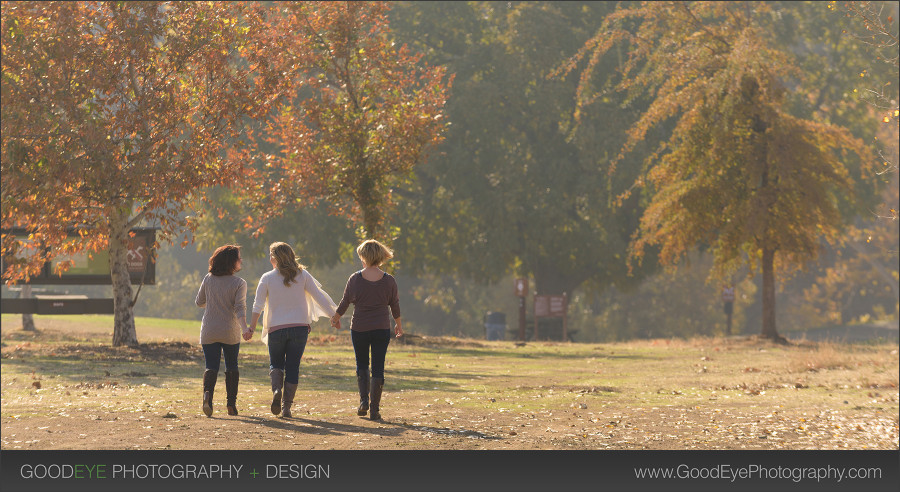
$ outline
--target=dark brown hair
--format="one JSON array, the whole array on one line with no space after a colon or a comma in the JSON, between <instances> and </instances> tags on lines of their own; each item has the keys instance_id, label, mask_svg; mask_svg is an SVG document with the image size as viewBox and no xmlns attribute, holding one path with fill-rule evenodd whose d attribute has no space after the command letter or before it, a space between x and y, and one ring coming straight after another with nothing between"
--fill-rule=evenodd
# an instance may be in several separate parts
<instances>
[{"instance_id":1,"label":"dark brown hair","mask_svg":"<svg viewBox=\"0 0 900 492\"><path fill-rule=\"evenodd\" d=\"M216 276L222 276L231 275L236 272L237 263L240 258L240 246L234 245L225 245L216 249L209 261L209 273Z\"/></svg>"}]
</instances>

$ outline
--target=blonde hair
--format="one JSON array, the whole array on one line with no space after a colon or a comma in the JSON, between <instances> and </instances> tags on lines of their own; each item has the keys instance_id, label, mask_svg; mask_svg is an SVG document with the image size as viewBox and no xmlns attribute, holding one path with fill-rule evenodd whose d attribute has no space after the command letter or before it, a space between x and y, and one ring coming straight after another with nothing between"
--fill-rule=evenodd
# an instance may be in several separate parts
<instances>
[{"instance_id":1,"label":"blonde hair","mask_svg":"<svg viewBox=\"0 0 900 492\"><path fill-rule=\"evenodd\" d=\"M282 242L275 242L270 245L270 253L276 261L276 267L279 272L284 278L284 284L289 287L297 275L306 267L299 263L299 258L296 257L294 251L289 244Z\"/></svg>"},{"instance_id":2,"label":"blonde hair","mask_svg":"<svg viewBox=\"0 0 900 492\"><path fill-rule=\"evenodd\" d=\"M385 262L393 257L393 251L381 243L374 239L370 239L363 242L357 247L356 251L359 257L365 262L367 266L380 266Z\"/></svg>"}]
</instances>

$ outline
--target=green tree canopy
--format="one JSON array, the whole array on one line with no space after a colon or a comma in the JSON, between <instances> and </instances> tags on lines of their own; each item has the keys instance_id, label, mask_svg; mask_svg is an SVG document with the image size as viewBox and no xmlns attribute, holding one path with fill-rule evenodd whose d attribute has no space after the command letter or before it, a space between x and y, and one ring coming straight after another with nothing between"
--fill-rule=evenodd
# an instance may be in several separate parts
<instances>
[{"instance_id":1,"label":"green tree canopy","mask_svg":"<svg viewBox=\"0 0 900 492\"><path fill-rule=\"evenodd\" d=\"M625 261L629 237L637 224L637 198L630 202L634 207L613 208L606 168L622 137L623 122L636 119L636 107L624 107L609 99L603 117L587 117L584 127L576 130L571 126L575 81L546 78L562 56L582 45L605 14L614 8L613 4L584 2L466 2L417 2L399 4L392 14L397 38L414 44L435 64L445 64L457 77L447 111L452 126L434 158L416 171L414 184L400 192L408 206L401 209L405 229L395 245L405 266L416 272L455 273L483 282L493 282L510 273L534 277L537 294L571 293L586 282L598 286L636 281L626 276Z\"/></svg>"}]
</instances>

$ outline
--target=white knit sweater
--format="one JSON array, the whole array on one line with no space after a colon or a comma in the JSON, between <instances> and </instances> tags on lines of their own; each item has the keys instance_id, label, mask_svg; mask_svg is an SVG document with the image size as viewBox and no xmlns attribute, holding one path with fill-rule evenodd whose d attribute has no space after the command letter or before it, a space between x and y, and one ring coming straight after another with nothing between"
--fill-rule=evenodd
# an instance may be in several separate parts
<instances>
[{"instance_id":1,"label":"white knit sweater","mask_svg":"<svg viewBox=\"0 0 900 492\"><path fill-rule=\"evenodd\" d=\"M308 324L322 316L332 317L335 313L336 305L327 293L323 291L320 283L305 269L298 274L290 286L285 286L283 276L274 268L261 276L256 292L253 308L253 314L264 312L263 320L263 330L262 341L266 343L269 329L281 326L295 324Z\"/></svg>"}]
</instances>

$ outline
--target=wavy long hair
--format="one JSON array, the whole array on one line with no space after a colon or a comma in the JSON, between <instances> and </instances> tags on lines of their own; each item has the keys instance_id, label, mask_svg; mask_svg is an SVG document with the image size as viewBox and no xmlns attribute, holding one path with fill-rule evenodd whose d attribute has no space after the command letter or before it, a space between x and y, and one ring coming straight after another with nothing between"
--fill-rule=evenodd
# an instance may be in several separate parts
<instances>
[{"instance_id":1,"label":"wavy long hair","mask_svg":"<svg viewBox=\"0 0 900 492\"><path fill-rule=\"evenodd\" d=\"M276 268L283 277L284 284L289 287L299 273L307 267L301 264L296 256L294 251L289 244L282 242L275 242L270 245L270 254L276 261Z\"/></svg>"}]
</instances>

